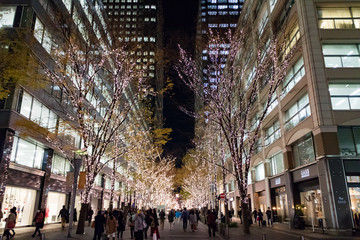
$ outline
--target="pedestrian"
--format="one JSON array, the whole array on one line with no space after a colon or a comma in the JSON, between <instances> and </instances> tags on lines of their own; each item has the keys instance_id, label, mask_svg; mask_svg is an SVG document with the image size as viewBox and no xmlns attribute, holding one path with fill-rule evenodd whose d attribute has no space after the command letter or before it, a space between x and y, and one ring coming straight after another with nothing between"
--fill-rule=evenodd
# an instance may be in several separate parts
<instances>
[{"instance_id":1,"label":"pedestrian","mask_svg":"<svg viewBox=\"0 0 360 240\"><path fill-rule=\"evenodd\" d=\"M150 219L151 214L151 210L149 209L144 213L145 215L145 222L147 226L145 227L143 231L144 233L144 238L147 239L147 232L150 227L151 223L151 217Z\"/></svg>"},{"instance_id":2,"label":"pedestrian","mask_svg":"<svg viewBox=\"0 0 360 240\"><path fill-rule=\"evenodd\" d=\"M189 223L193 232L196 230L197 230L196 223L197 223L196 219L196 215L193 209L190 211L189 218Z\"/></svg>"},{"instance_id":3,"label":"pedestrian","mask_svg":"<svg viewBox=\"0 0 360 240\"><path fill-rule=\"evenodd\" d=\"M253 211L254 222L256 225L257 219L257 212L255 208Z\"/></svg>"},{"instance_id":4,"label":"pedestrian","mask_svg":"<svg viewBox=\"0 0 360 240\"><path fill-rule=\"evenodd\" d=\"M134 221L135 215L133 211L135 210L130 210L129 214L128 225L130 227L131 239L134 239L134 229L135 223Z\"/></svg>"},{"instance_id":5,"label":"pedestrian","mask_svg":"<svg viewBox=\"0 0 360 240\"><path fill-rule=\"evenodd\" d=\"M158 240L160 237L158 226L159 226L159 222L157 216L156 209L152 209L151 215L150 216L151 222L150 226L151 230L151 235L149 236L153 237L153 233L155 233L157 237Z\"/></svg>"},{"instance_id":6,"label":"pedestrian","mask_svg":"<svg viewBox=\"0 0 360 240\"><path fill-rule=\"evenodd\" d=\"M106 223L105 217L103 215L101 211L98 211L97 216L95 216L94 231L94 236L93 240L97 240L96 239L100 240L102 239L102 235L104 231L104 226Z\"/></svg>"},{"instance_id":7,"label":"pedestrian","mask_svg":"<svg viewBox=\"0 0 360 240\"><path fill-rule=\"evenodd\" d=\"M196 215L197 224L198 226L198 222L200 218L200 212L197 208L195 213Z\"/></svg>"},{"instance_id":8,"label":"pedestrian","mask_svg":"<svg viewBox=\"0 0 360 240\"><path fill-rule=\"evenodd\" d=\"M34 233L32 235L33 239L35 236L37 232L39 237L41 234L40 229L43 228L44 224L44 215L43 211L37 210L37 212L34 219L36 228Z\"/></svg>"},{"instance_id":9,"label":"pedestrian","mask_svg":"<svg viewBox=\"0 0 360 240\"><path fill-rule=\"evenodd\" d=\"M263 218L263 214L261 210L262 209L259 209L257 214L258 216L258 220L259 226L262 226Z\"/></svg>"},{"instance_id":10,"label":"pedestrian","mask_svg":"<svg viewBox=\"0 0 360 240\"><path fill-rule=\"evenodd\" d=\"M77 221L77 212L76 208L74 208L74 213L73 218L74 226Z\"/></svg>"},{"instance_id":11,"label":"pedestrian","mask_svg":"<svg viewBox=\"0 0 360 240\"><path fill-rule=\"evenodd\" d=\"M143 233L145 220L145 216L141 210L136 214L134 221L135 223L134 228L135 240L143 240Z\"/></svg>"},{"instance_id":12,"label":"pedestrian","mask_svg":"<svg viewBox=\"0 0 360 240\"><path fill-rule=\"evenodd\" d=\"M173 224L175 215L174 210L175 209L171 209L168 215L169 227L170 230L173 229Z\"/></svg>"},{"instance_id":13,"label":"pedestrian","mask_svg":"<svg viewBox=\"0 0 360 240\"><path fill-rule=\"evenodd\" d=\"M270 208L269 206L266 212L268 224L269 226L273 224L272 217L272 215L271 217L272 213L270 209Z\"/></svg>"},{"instance_id":14,"label":"pedestrian","mask_svg":"<svg viewBox=\"0 0 360 240\"><path fill-rule=\"evenodd\" d=\"M117 229L117 221L115 217L114 217L112 212L109 212L106 222L106 232L108 239L113 240L115 240Z\"/></svg>"},{"instance_id":15,"label":"pedestrian","mask_svg":"<svg viewBox=\"0 0 360 240\"><path fill-rule=\"evenodd\" d=\"M161 210L159 214L160 222L160 229L163 230L164 230L165 215L165 214L164 210Z\"/></svg>"},{"instance_id":16,"label":"pedestrian","mask_svg":"<svg viewBox=\"0 0 360 240\"><path fill-rule=\"evenodd\" d=\"M216 223L216 218L215 211L211 212L209 209L207 212L207 221L209 237L213 236L214 237L215 237Z\"/></svg>"},{"instance_id":17,"label":"pedestrian","mask_svg":"<svg viewBox=\"0 0 360 240\"><path fill-rule=\"evenodd\" d=\"M181 214L181 218L183 222L183 228L184 232L186 231L188 218L189 218L189 214L186 209L185 207Z\"/></svg>"},{"instance_id":18,"label":"pedestrian","mask_svg":"<svg viewBox=\"0 0 360 240\"><path fill-rule=\"evenodd\" d=\"M175 214L175 216L178 223L180 221L181 213L180 209L178 209Z\"/></svg>"},{"instance_id":19,"label":"pedestrian","mask_svg":"<svg viewBox=\"0 0 360 240\"><path fill-rule=\"evenodd\" d=\"M63 230L65 227L66 220L68 217L68 212L65 207L65 205L63 205L63 206L59 213L58 217L61 217L61 226Z\"/></svg>"},{"instance_id":20,"label":"pedestrian","mask_svg":"<svg viewBox=\"0 0 360 240\"><path fill-rule=\"evenodd\" d=\"M232 222L232 211L230 210L229 209L228 214L229 222Z\"/></svg>"},{"instance_id":21,"label":"pedestrian","mask_svg":"<svg viewBox=\"0 0 360 240\"><path fill-rule=\"evenodd\" d=\"M89 227L91 225L92 217L94 213L94 212L90 206L90 210L89 208L87 215L88 225Z\"/></svg>"},{"instance_id":22,"label":"pedestrian","mask_svg":"<svg viewBox=\"0 0 360 240\"><path fill-rule=\"evenodd\" d=\"M15 224L16 226L17 214L17 209L18 208L14 207L11 209L12 211L15 215ZM12 231L12 237L16 236L15 235L15 233L14 228L9 230Z\"/></svg>"},{"instance_id":23,"label":"pedestrian","mask_svg":"<svg viewBox=\"0 0 360 240\"><path fill-rule=\"evenodd\" d=\"M118 223L117 232L117 237L119 240L119 235L121 240L123 236L123 232L125 231L125 219L124 215L122 211L119 211L118 217L117 219Z\"/></svg>"},{"instance_id":24,"label":"pedestrian","mask_svg":"<svg viewBox=\"0 0 360 240\"><path fill-rule=\"evenodd\" d=\"M240 217L241 225L242 223L242 212L241 208L239 208L238 213L239 219Z\"/></svg>"},{"instance_id":25,"label":"pedestrian","mask_svg":"<svg viewBox=\"0 0 360 240\"><path fill-rule=\"evenodd\" d=\"M16 224L16 209L12 208L11 210L10 208L10 212L8 216L5 220L5 227L3 235L3 237L7 237L6 239L8 240L13 237L14 237L15 233L14 230L13 230ZM11 229L13 232L13 234L10 233Z\"/></svg>"}]
</instances>

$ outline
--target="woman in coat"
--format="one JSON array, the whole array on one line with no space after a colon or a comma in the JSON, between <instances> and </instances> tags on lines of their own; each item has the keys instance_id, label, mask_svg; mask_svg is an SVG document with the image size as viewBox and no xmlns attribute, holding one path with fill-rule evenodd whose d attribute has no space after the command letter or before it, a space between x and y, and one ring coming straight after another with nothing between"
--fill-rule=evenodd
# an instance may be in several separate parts
<instances>
[{"instance_id":1,"label":"woman in coat","mask_svg":"<svg viewBox=\"0 0 360 240\"><path fill-rule=\"evenodd\" d=\"M190 212L189 219L189 223L193 232L196 230L197 230L196 224L197 222L196 218L196 214L195 214L194 210L191 210Z\"/></svg>"},{"instance_id":2,"label":"woman in coat","mask_svg":"<svg viewBox=\"0 0 360 240\"><path fill-rule=\"evenodd\" d=\"M44 224L44 216L43 211L38 210L35 216L35 224L36 228L35 231L32 236L34 238L36 234L37 232L39 237L41 235L40 228L42 228Z\"/></svg>"},{"instance_id":3,"label":"woman in coat","mask_svg":"<svg viewBox=\"0 0 360 240\"><path fill-rule=\"evenodd\" d=\"M151 231L150 236L153 237L153 233L155 232L157 236L157 239L161 238L160 237L158 226L159 226L159 222L157 216L156 209L153 209L150 216L151 221L150 228L151 226Z\"/></svg>"},{"instance_id":4,"label":"woman in coat","mask_svg":"<svg viewBox=\"0 0 360 240\"><path fill-rule=\"evenodd\" d=\"M103 216L101 211L98 211L98 213L96 217L95 218L95 223L94 238L93 238L94 240L98 239L101 240L103 232L104 232L104 225L106 222L105 217Z\"/></svg>"},{"instance_id":5,"label":"woman in coat","mask_svg":"<svg viewBox=\"0 0 360 240\"><path fill-rule=\"evenodd\" d=\"M16 222L16 211L13 207L10 211L10 213L6 219L5 218L6 223L3 236L6 237L4 236L8 237L6 239L8 240L14 236L15 234L14 230L13 230L15 226ZM14 231L13 232L13 234L10 234L10 230Z\"/></svg>"},{"instance_id":6,"label":"woman in coat","mask_svg":"<svg viewBox=\"0 0 360 240\"><path fill-rule=\"evenodd\" d=\"M117 221L115 217L113 216L112 212L109 212L106 222L106 231L108 238L108 239L112 240L115 239L117 230Z\"/></svg>"},{"instance_id":7,"label":"woman in coat","mask_svg":"<svg viewBox=\"0 0 360 240\"><path fill-rule=\"evenodd\" d=\"M168 217L169 225L169 229L173 229L173 225L175 214L174 209L173 209L169 212Z\"/></svg>"},{"instance_id":8,"label":"woman in coat","mask_svg":"<svg viewBox=\"0 0 360 240\"><path fill-rule=\"evenodd\" d=\"M124 230L125 232L125 217L122 211L120 211L118 215L118 223L117 232L118 230L117 234L117 238L119 239L119 235L120 235L120 239L122 239L123 235Z\"/></svg>"}]
</instances>

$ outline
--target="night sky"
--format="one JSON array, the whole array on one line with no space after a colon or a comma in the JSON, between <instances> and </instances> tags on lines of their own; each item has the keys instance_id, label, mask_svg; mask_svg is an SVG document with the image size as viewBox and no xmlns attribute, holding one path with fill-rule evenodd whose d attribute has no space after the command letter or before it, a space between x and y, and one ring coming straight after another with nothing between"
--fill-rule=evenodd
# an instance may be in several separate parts
<instances>
[{"instance_id":1,"label":"night sky","mask_svg":"<svg viewBox=\"0 0 360 240\"><path fill-rule=\"evenodd\" d=\"M178 60L178 43L189 52L194 53L195 41L196 17L198 9L198 1L194 0L163 0L164 12L164 34L165 56L166 65L165 72L165 78L169 78L174 84L173 90L164 96L164 117L165 127L174 129L171 135L172 140L165 145L165 154L171 154L177 158L177 166L180 166L182 157L186 152L186 150L192 147L192 141L194 134L194 119L183 112L178 108L181 106L186 108L192 110L194 106L194 97L192 93L177 76L174 65Z\"/></svg>"}]
</instances>

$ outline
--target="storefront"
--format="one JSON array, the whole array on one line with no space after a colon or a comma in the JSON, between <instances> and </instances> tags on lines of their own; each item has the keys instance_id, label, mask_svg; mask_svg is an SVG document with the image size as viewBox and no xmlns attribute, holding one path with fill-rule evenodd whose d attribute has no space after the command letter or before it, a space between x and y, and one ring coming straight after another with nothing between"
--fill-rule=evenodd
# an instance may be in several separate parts
<instances>
[{"instance_id":1,"label":"storefront","mask_svg":"<svg viewBox=\"0 0 360 240\"><path fill-rule=\"evenodd\" d=\"M36 190L24 188L17 187L7 186L5 190L4 200L2 206L2 211L4 215L4 220L8 216L11 208L16 207L17 215L17 226L24 226L31 225L33 220L35 208L36 200ZM3 228L5 224L4 221L1 221L0 228Z\"/></svg>"},{"instance_id":2,"label":"storefront","mask_svg":"<svg viewBox=\"0 0 360 240\"><path fill-rule=\"evenodd\" d=\"M285 179L284 175L283 175L270 179L271 194L271 198L272 206L271 208L273 213L273 221L276 222L287 222L289 219L289 213L288 198L285 185Z\"/></svg>"},{"instance_id":3,"label":"storefront","mask_svg":"<svg viewBox=\"0 0 360 240\"><path fill-rule=\"evenodd\" d=\"M344 163L346 175L347 184L350 203L350 205L352 216L353 227L359 229L360 229L360 168L356 166L360 166L360 160L354 159L350 159L352 160L345 160Z\"/></svg>"},{"instance_id":4,"label":"storefront","mask_svg":"<svg viewBox=\"0 0 360 240\"><path fill-rule=\"evenodd\" d=\"M63 204L64 206L66 202L66 195L65 193L49 192L48 195L45 219L45 223L55 223L60 221L60 219L58 217L59 213L62 208Z\"/></svg>"}]
</instances>

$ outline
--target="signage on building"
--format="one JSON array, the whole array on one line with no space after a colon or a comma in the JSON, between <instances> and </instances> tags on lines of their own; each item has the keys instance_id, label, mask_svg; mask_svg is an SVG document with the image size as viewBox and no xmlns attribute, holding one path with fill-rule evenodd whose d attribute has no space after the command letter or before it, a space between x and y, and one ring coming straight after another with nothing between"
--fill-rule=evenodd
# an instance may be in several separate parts
<instances>
[{"instance_id":1,"label":"signage on building","mask_svg":"<svg viewBox=\"0 0 360 240\"><path fill-rule=\"evenodd\" d=\"M83 189L85 188L86 178L86 172L82 171L84 172L80 172L79 176L78 189Z\"/></svg>"},{"instance_id":2,"label":"signage on building","mask_svg":"<svg viewBox=\"0 0 360 240\"><path fill-rule=\"evenodd\" d=\"M301 172L301 178L309 177L310 175L310 171L307 167L306 169L301 170L300 174Z\"/></svg>"},{"instance_id":3,"label":"signage on building","mask_svg":"<svg viewBox=\"0 0 360 240\"><path fill-rule=\"evenodd\" d=\"M225 193L221 193L220 195L220 199L225 199Z\"/></svg>"},{"instance_id":4,"label":"signage on building","mask_svg":"<svg viewBox=\"0 0 360 240\"><path fill-rule=\"evenodd\" d=\"M279 177L280 178L276 178L275 181L275 185L277 185L281 184L281 178Z\"/></svg>"}]
</instances>

